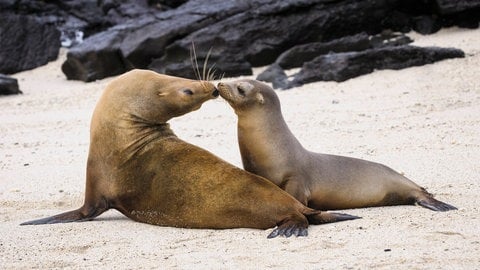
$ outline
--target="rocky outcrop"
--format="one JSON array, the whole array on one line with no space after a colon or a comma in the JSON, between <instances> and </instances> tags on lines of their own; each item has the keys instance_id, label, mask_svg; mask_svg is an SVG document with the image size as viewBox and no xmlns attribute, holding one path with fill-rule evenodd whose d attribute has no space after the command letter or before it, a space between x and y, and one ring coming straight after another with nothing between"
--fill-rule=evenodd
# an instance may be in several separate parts
<instances>
[{"instance_id":1,"label":"rocky outcrop","mask_svg":"<svg viewBox=\"0 0 480 270\"><path fill-rule=\"evenodd\" d=\"M267 69L260 74L258 75L256 79L262 81L267 82L271 82L274 89L286 89L290 88L290 82L288 81L288 77L284 70L282 68L278 63L273 63L275 64L270 65Z\"/></svg>"},{"instance_id":2,"label":"rocky outcrop","mask_svg":"<svg viewBox=\"0 0 480 270\"><path fill-rule=\"evenodd\" d=\"M437 4L439 12L442 14L450 14L462 12L469 10L476 9L480 8L480 1L473 0L435 0L436 5Z\"/></svg>"},{"instance_id":3,"label":"rocky outcrop","mask_svg":"<svg viewBox=\"0 0 480 270\"><path fill-rule=\"evenodd\" d=\"M175 42L166 48L165 55L151 63L148 68L164 73L193 78L194 74L190 62L190 49L193 42L198 48L200 66L206 58L206 53L211 48L210 62L215 63L219 73L229 76L251 75L250 66L262 66L275 61L281 68L274 66L267 69L259 78L266 76L273 83L281 88L285 85L283 68L297 67L323 53L334 52L360 51L378 47L404 45L412 41L404 35L394 35L390 32L373 36L366 33L380 33L387 29L398 31L409 31L414 28L422 33L431 33L439 30L443 23L441 16L434 15L434 5L410 1L392 1L388 3L380 1L257 1L266 4L262 6L252 5L250 9L256 12L241 12L197 31ZM432 15L436 20L428 20Z\"/></svg>"},{"instance_id":4,"label":"rocky outcrop","mask_svg":"<svg viewBox=\"0 0 480 270\"><path fill-rule=\"evenodd\" d=\"M419 66L450 58L464 57L463 51L451 48L425 47L420 47L405 45L404 46L388 47L367 50L359 52L352 52L329 54L320 56L304 64L301 70L294 78L289 87L298 86L307 83L317 81L335 81L340 82L354 77L373 72L376 68L377 70L388 69L400 69L413 66Z\"/></svg>"},{"instance_id":5,"label":"rocky outcrop","mask_svg":"<svg viewBox=\"0 0 480 270\"><path fill-rule=\"evenodd\" d=\"M480 0L459 1L447 0L282 0L214 0L210 1L196 0L80 0L76 1L0 0L0 18L9 15L35 17L39 25L55 25L61 34L63 47L71 47L62 69L68 79L90 81L119 74L133 68L147 68L172 75L195 78L190 52L194 43L198 65L202 68L209 54L209 66L213 65L219 75L232 76L252 74L252 67L268 65L276 61L279 67L289 68L279 56L287 51L304 50L303 60L308 61L317 55L329 51L346 52L372 49L372 37L386 30L394 32L407 32L413 29L421 33L428 34L437 31L442 27L456 25L464 27L477 27L480 19ZM315 44L319 46L311 53L298 45ZM347 40L353 36L361 37L343 47L342 38ZM287 62L298 61L292 65L300 66L304 63L294 57ZM275 66L267 70L281 74L282 70ZM9 31L9 36L2 35L2 40L11 40Z\"/></svg>"},{"instance_id":6,"label":"rocky outcrop","mask_svg":"<svg viewBox=\"0 0 480 270\"><path fill-rule=\"evenodd\" d=\"M302 66L304 62L307 62L320 55L327 54L333 52L340 52L361 51L377 47L382 47L402 45L413 42L410 38L404 35L398 35L391 33L383 33L375 36L371 36L364 32L362 33L333 40L329 42L317 42L298 45L291 48L282 53L275 61L278 65L284 69L288 69Z\"/></svg>"},{"instance_id":7,"label":"rocky outcrop","mask_svg":"<svg viewBox=\"0 0 480 270\"><path fill-rule=\"evenodd\" d=\"M19 94L23 93L19 90L18 82L17 79L1 74L0 75L0 95L6 95Z\"/></svg>"},{"instance_id":8,"label":"rocky outcrop","mask_svg":"<svg viewBox=\"0 0 480 270\"><path fill-rule=\"evenodd\" d=\"M28 70L45 64L57 58L60 46L60 32L56 27L50 24L42 24L34 17L23 15L5 14L0 17L0 73L11 74L24 70Z\"/></svg>"},{"instance_id":9,"label":"rocky outcrop","mask_svg":"<svg viewBox=\"0 0 480 270\"><path fill-rule=\"evenodd\" d=\"M211 62L215 62L217 70L226 76L243 75L251 75L251 69L240 73L239 70L225 69L224 66L262 66L272 63L278 55L293 45L306 43L318 39L319 37L330 38L358 32L366 28L371 31L378 31L382 28L372 21L380 20L390 8L382 1L346 1L350 4L345 5L345 1L282 1L265 0L261 1L250 1L250 4L240 7L234 16L228 16L217 22L192 33L168 46L163 57L149 67L161 72L167 72L170 65L179 65L178 59L189 59L190 51L193 42L197 47L198 59L201 64L206 57L206 53L212 47ZM361 12L378 14L373 16L362 16ZM190 63L186 61L182 64L187 71ZM174 74L181 76L186 76L190 74Z\"/></svg>"},{"instance_id":10,"label":"rocky outcrop","mask_svg":"<svg viewBox=\"0 0 480 270\"><path fill-rule=\"evenodd\" d=\"M312 43L296 46L282 54L275 63L268 67L265 71L258 75L256 79L272 83L274 89L287 89L316 81L335 81L340 82L378 70L387 69L399 69L428 64L446 59L464 57L463 51L451 48L425 47L420 47L405 45L412 41L407 37L402 35L383 34L372 37L364 34L360 34L325 43ZM293 80L289 80L283 68L291 68L298 67L300 63L303 63L299 72L293 75Z\"/></svg>"},{"instance_id":11,"label":"rocky outcrop","mask_svg":"<svg viewBox=\"0 0 480 270\"><path fill-rule=\"evenodd\" d=\"M100 1L94 0L68 1L10 0L0 0L0 72L9 74L37 67L45 64L49 61L56 59L60 46L70 47L82 42L83 38L105 30L115 25L122 24L131 18L140 18L152 17L157 13L169 7L156 3L155 7L150 7L146 1L110 0ZM97 57L93 56L97 51L89 51L90 60L82 60L88 65L96 65L102 63L98 68L113 67L114 71L120 69L113 66L122 62L105 63L98 62L99 59L108 61L112 60L101 56ZM78 78L90 77L79 75ZM98 42L94 38L92 42ZM102 74L99 70L97 74ZM104 73L107 77L109 73ZM82 62L81 58L78 62Z\"/></svg>"},{"instance_id":12,"label":"rocky outcrop","mask_svg":"<svg viewBox=\"0 0 480 270\"><path fill-rule=\"evenodd\" d=\"M164 55L167 46L187 35L211 24L215 21L234 14L241 8L246 9L247 7L232 1L215 0L217 1L210 1L211 7L207 7L202 1L190 1L178 9L170 10L158 14L153 18L149 17L141 20L131 20L127 23L113 27L105 31L92 36L83 43L71 49L67 56L67 61L63 64L62 69L69 79L90 81L118 74L133 68L147 68L154 58ZM189 64L183 65L175 61L168 67L162 68L161 72L165 73L165 70L192 70L191 63L186 61L190 59L188 48L188 54L183 54L181 60ZM112 62L116 65L116 69L109 68ZM155 69L154 64L150 68ZM242 67L234 65L238 68Z\"/></svg>"}]
</instances>

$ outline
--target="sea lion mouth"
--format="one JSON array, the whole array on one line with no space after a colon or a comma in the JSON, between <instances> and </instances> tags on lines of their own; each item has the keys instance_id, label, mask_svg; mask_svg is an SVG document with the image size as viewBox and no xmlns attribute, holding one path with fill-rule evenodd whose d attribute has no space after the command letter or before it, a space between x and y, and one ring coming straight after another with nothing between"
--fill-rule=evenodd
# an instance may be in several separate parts
<instances>
[{"instance_id":1,"label":"sea lion mouth","mask_svg":"<svg viewBox=\"0 0 480 270\"><path fill-rule=\"evenodd\" d=\"M215 98L219 96L220 95L219 90L215 88L215 89L212 94Z\"/></svg>"}]
</instances>

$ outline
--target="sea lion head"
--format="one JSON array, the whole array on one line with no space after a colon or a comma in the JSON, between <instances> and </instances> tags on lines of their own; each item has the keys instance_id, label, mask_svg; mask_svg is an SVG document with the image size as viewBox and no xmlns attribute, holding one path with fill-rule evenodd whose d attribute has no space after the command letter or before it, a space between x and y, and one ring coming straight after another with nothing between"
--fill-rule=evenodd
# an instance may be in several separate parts
<instances>
[{"instance_id":1,"label":"sea lion head","mask_svg":"<svg viewBox=\"0 0 480 270\"><path fill-rule=\"evenodd\" d=\"M278 98L273 89L264 83L254 80L237 80L230 82L222 82L218 83L217 87L221 97L225 99L232 107L235 111L237 113L247 110L251 111L257 108L261 109L262 107L269 106L279 107L280 103Z\"/></svg>"},{"instance_id":2,"label":"sea lion head","mask_svg":"<svg viewBox=\"0 0 480 270\"><path fill-rule=\"evenodd\" d=\"M128 118L132 118L140 120L143 122L157 124L166 122L172 118L177 117L200 108L205 101L218 97L219 93L215 86L210 82L202 80L193 80L160 74L147 70L134 70L124 74L112 82L105 91L98 105L101 109L103 114L107 113L110 118L117 118L117 120Z\"/></svg>"}]
</instances>

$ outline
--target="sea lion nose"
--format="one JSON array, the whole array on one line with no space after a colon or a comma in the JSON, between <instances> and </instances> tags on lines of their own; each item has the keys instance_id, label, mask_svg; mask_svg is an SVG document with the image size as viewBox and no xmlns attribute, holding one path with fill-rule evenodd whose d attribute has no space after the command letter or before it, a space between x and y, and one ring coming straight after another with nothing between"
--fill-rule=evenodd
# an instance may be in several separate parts
<instances>
[{"instance_id":1,"label":"sea lion nose","mask_svg":"<svg viewBox=\"0 0 480 270\"><path fill-rule=\"evenodd\" d=\"M217 88L215 88L212 94L214 97L218 97L219 96L219 92Z\"/></svg>"}]
</instances>

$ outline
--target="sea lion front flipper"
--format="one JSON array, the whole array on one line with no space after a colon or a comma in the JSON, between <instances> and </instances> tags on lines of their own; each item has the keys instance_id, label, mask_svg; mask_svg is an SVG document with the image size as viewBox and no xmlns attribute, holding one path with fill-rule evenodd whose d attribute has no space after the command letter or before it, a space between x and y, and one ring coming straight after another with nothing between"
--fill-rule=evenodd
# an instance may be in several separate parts
<instances>
[{"instance_id":1,"label":"sea lion front flipper","mask_svg":"<svg viewBox=\"0 0 480 270\"><path fill-rule=\"evenodd\" d=\"M288 238L289 237L293 235L298 237L299 236L307 236L308 234L308 223L302 222L300 223L293 220L289 220L277 226L267 237L268 238L274 238L278 236L284 236Z\"/></svg>"},{"instance_id":2,"label":"sea lion front flipper","mask_svg":"<svg viewBox=\"0 0 480 270\"><path fill-rule=\"evenodd\" d=\"M307 216L307 218L310 224L316 224L314 225L329 223L344 221L357 219L361 219L361 217L356 216L342 213L330 212L320 212L322 213Z\"/></svg>"}]
</instances>

